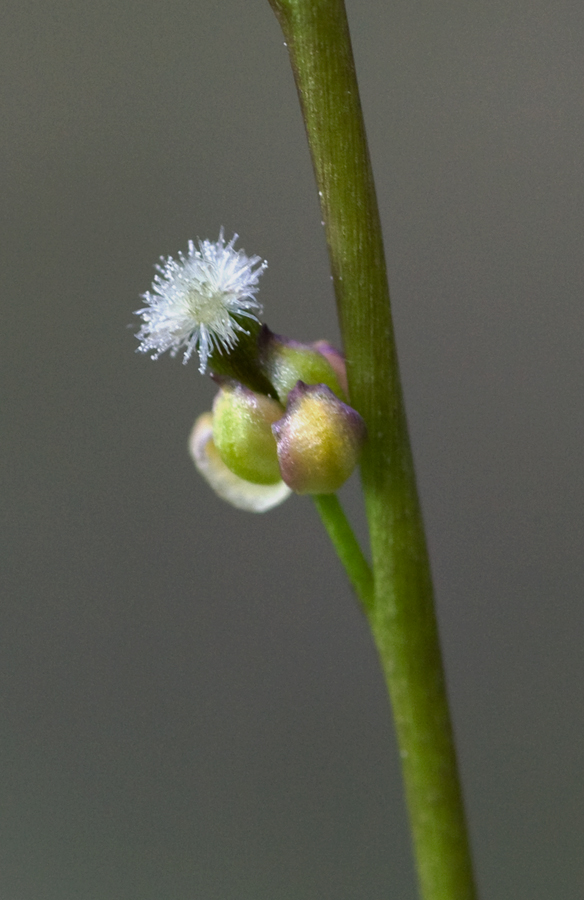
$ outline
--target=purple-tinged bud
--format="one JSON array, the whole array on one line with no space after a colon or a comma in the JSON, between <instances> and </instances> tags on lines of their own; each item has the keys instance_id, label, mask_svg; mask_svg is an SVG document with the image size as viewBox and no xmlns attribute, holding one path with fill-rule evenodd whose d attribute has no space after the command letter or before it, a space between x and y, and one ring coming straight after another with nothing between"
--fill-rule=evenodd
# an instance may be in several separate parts
<instances>
[{"instance_id":1,"label":"purple-tinged bud","mask_svg":"<svg viewBox=\"0 0 584 900\"><path fill-rule=\"evenodd\" d=\"M346 392L343 386L343 378L338 375L339 361L343 357L326 342L327 352L322 352L316 345L305 344L274 334L264 325L260 333L259 346L261 365L263 371L275 389L281 402L285 405L289 394L299 380L309 385L326 384L341 400L346 400ZM334 365L330 356L332 352L336 354ZM346 375L344 379L346 385Z\"/></svg>"},{"instance_id":2,"label":"purple-tinged bud","mask_svg":"<svg viewBox=\"0 0 584 900\"><path fill-rule=\"evenodd\" d=\"M213 421L211 413L205 413L198 418L189 438L189 450L194 463L199 472L218 496L238 509L259 513L268 511L283 502L292 493L283 481L268 485L251 483L237 476L225 465L216 448L213 439Z\"/></svg>"},{"instance_id":3,"label":"purple-tinged bud","mask_svg":"<svg viewBox=\"0 0 584 900\"><path fill-rule=\"evenodd\" d=\"M300 380L289 394L286 414L271 427L276 439L281 474L285 483L295 492L301 494L333 493L338 490L354 470L366 437L366 426L361 416L352 408L340 400L325 384L307 385Z\"/></svg>"},{"instance_id":4,"label":"purple-tinged bud","mask_svg":"<svg viewBox=\"0 0 584 900\"><path fill-rule=\"evenodd\" d=\"M219 455L231 471L241 478L256 484L275 484L281 480L278 462L276 443L270 426L281 417L284 411L279 403L263 394L256 393L236 382L227 382L222 387L215 399L213 407L213 439Z\"/></svg>"},{"instance_id":5,"label":"purple-tinged bud","mask_svg":"<svg viewBox=\"0 0 584 900\"><path fill-rule=\"evenodd\" d=\"M326 340L319 340L312 344L313 348L323 355L331 366L334 371L341 386L346 395L349 396L345 358L343 354Z\"/></svg>"}]
</instances>

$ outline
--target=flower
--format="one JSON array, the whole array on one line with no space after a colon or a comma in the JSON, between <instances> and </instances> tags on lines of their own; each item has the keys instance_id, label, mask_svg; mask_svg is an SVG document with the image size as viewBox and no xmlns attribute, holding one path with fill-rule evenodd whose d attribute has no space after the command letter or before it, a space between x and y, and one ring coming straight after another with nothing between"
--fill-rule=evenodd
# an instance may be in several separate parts
<instances>
[{"instance_id":1,"label":"flower","mask_svg":"<svg viewBox=\"0 0 584 900\"><path fill-rule=\"evenodd\" d=\"M152 353L154 360L168 349L173 357L184 346L184 364L188 361L194 350L198 350L201 374L205 371L208 359L215 349L220 353L230 350L236 345L239 333L247 333L238 318L248 318L257 322L263 308L256 298L258 278L268 264L257 256L247 257L243 250L234 250L237 234L226 245L222 228L217 242L198 241L198 249L190 240L187 255L179 251L178 260L162 257L150 292L143 294L148 306L136 312L144 320L136 336L140 342L139 352Z\"/></svg>"},{"instance_id":2,"label":"flower","mask_svg":"<svg viewBox=\"0 0 584 900\"><path fill-rule=\"evenodd\" d=\"M273 484L259 484L250 482L240 477L230 470L219 454L213 440L213 418L211 413L204 413L197 419L189 438L189 450L194 463L199 472L218 496L235 507L244 511L260 513L268 511L282 503L292 493L289 487L281 480Z\"/></svg>"},{"instance_id":3,"label":"flower","mask_svg":"<svg viewBox=\"0 0 584 900\"><path fill-rule=\"evenodd\" d=\"M241 478L253 483L264 484L273 484L281 481L276 442L271 426L285 415L284 407L274 399L252 391L237 382L227 383L222 386L213 403L213 440L218 453L229 469Z\"/></svg>"},{"instance_id":4,"label":"flower","mask_svg":"<svg viewBox=\"0 0 584 900\"><path fill-rule=\"evenodd\" d=\"M358 412L340 400L326 384L307 384L299 380L288 396L286 411L283 417L270 426L276 440L280 473L285 483L297 494L326 494L336 492L348 478L356 466L367 433L365 424Z\"/></svg>"}]
</instances>

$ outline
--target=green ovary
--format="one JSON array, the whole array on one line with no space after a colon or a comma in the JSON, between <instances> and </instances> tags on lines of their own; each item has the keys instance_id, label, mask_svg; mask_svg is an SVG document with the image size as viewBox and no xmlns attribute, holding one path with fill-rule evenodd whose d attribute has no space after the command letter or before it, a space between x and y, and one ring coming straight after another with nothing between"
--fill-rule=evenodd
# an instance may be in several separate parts
<instances>
[{"instance_id":1,"label":"green ovary","mask_svg":"<svg viewBox=\"0 0 584 900\"><path fill-rule=\"evenodd\" d=\"M222 389L215 401L213 412L213 440L221 459L239 477L256 484L274 484L281 481L276 442L271 429L271 424L281 418L284 411L281 405L272 399L237 386Z\"/></svg>"}]
</instances>

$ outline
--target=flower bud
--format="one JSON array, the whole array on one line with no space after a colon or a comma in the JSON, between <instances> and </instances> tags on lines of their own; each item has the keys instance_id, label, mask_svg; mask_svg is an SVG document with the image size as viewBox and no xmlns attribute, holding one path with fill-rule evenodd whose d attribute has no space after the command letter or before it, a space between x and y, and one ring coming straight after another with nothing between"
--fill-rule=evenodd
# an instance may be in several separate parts
<instances>
[{"instance_id":1,"label":"flower bud","mask_svg":"<svg viewBox=\"0 0 584 900\"><path fill-rule=\"evenodd\" d=\"M334 347L326 340L320 340L313 343L312 347L325 357L333 369L344 392L348 397L349 393L345 357L339 350Z\"/></svg>"},{"instance_id":2,"label":"flower bud","mask_svg":"<svg viewBox=\"0 0 584 900\"><path fill-rule=\"evenodd\" d=\"M189 438L189 450L194 463L199 472L218 496L236 508L246 511L259 513L268 511L281 503L292 493L283 481L268 485L252 483L240 478L227 467L219 455L213 440L213 416L209 413L205 413L198 418Z\"/></svg>"},{"instance_id":3,"label":"flower bud","mask_svg":"<svg viewBox=\"0 0 584 900\"><path fill-rule=\"evenodd\" d=\"M281 475L286 484L295 492L301 494L333 493L339 489L353 471L366 436L366 426L360 414L339 399L326 384L308 385L300 381L290 392L285 415L271 427L276 439Z\"/></svg>"},{"instance_id":4,"label":"flower bud","mask_svg":"<svg viewBox=\"0 0 584 900\"><path fill-rule=\"evenodd\" d=\"M279 403L265 395L256 393L235 382L226 382L216 397L213 408L213 437L215 446L221 458L231 471L241 478L257 484L275 484L281 480L278 462L276 443L270 426L281 417L284 411Z\"/></svg>"},{"instance_id":5,"label":"flower bud","mask_svg":"<svg viewBox=\"0 0 584 900\"><path fill-rule=\"evenodd\" d=\"M285 404L291 391L299 380L307 384L326 384L335 395L345 400L347 395L342 386L342 380L337 374L337 368L345 367L342 355L336 351L326 342L321 343L327 347L326 354L314 345L305 344L273 334L264 324L259 337L260 357L263 371L276 390L280 401ZM329 352L335 355L335 365L327 358Z\"/></svg>"}]
</instances>

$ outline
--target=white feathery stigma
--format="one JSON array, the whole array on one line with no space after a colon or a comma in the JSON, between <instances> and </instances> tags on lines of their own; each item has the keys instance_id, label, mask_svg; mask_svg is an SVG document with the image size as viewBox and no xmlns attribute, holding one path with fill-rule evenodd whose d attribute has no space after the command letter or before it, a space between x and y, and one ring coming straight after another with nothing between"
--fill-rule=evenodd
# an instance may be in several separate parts
<instances>
[{"instance_id":1,"label":"white feathery stigma","mask_svg":"<svg viewBox=\"0 0 584 900\"><path fill-rule=\"evenodd\" d=\"M143 322L136 336L140 342L139 352L151 353L155 360L168 349L173 357L184 347L184 364L188 361L194 350L198 351L200 363L199 369L202 374L213 351L231 350L237 342L239 333L247 333L235 316L258 320L263 308L255 296L258 290L257 282L267 263L257 256L247 257L243 250L234 250L237 234L226 245L222 228L217 242L198 241L198 247L190 240L187 255L179 251L178 260L161 257L151 290L143 295L148 305L135 313L142 317Z\"/></svg>"}]
</instances>

